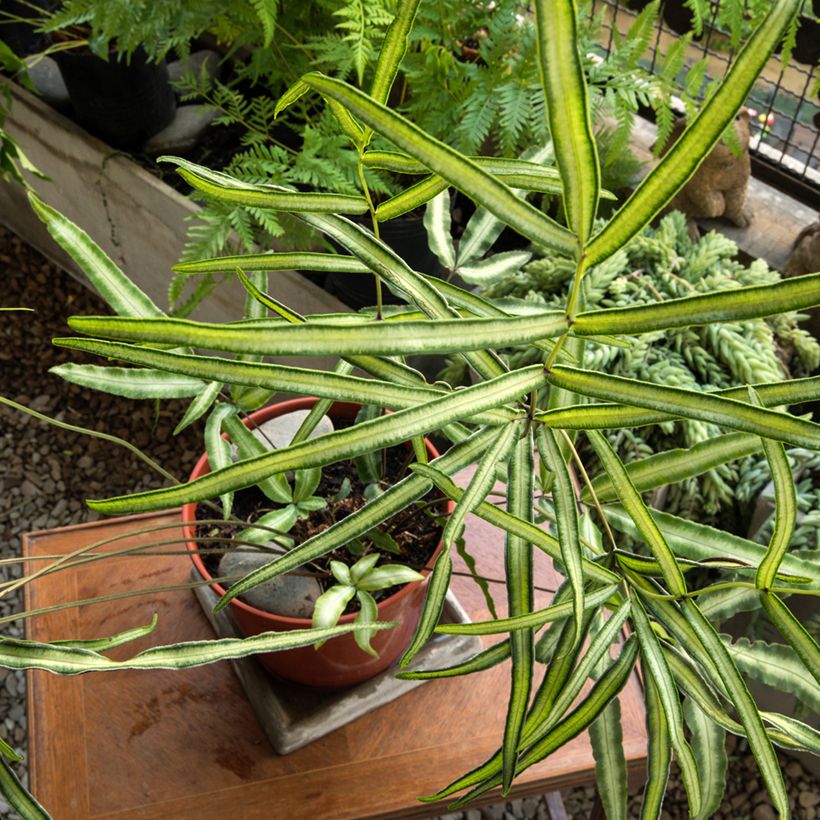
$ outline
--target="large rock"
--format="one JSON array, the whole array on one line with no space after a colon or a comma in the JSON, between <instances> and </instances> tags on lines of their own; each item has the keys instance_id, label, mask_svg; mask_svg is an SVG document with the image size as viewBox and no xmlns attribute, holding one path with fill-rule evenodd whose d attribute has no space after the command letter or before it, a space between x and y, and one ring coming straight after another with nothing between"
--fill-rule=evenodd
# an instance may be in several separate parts
<instances>
[{"instance_id":1,"label":"large rock","mask_svg":"<svg viewBox=\"0 0 820 820\"><path fill-rule=\"evenodd\" d=\"M277 577L254 588L240 597L244 601L253 606L268 612L289 617L311 618L316 600L322 592L321 586L315 578L304 575L286 574ZM235 550L224 555L219 564L219 576L243 576L271 562L277 556L266 552L246 552Z\"/></svg>"},{"instance_id":2,"label":"large rock","mask_svg":"<svg viewBox=\"0 0 820 820\"><path fill-rule=\"evenodd\" d=\"M254 435L266 445L276 449L280 449L288 446L309 412L308 410L298 410L270 420L260 425L253 430ZM310 435L310 439L335 430L330 417L324 416Z\"/></svg>"},{"instance_id":3,"label":"large rock","mask_svg":"<svg viewBox=\"0 0 820 820\"><path fill-rule=\"evenodd\" d=\"M178 106L173 119L170 124L148 139L143 148L148 154L183 153L192 149L204 135L212 122L218 115L217 111L198 104Z\"/></svg>"},{"instance_id":4,"label":"large rock","mask_svg":"<svg viewBox=\"0 0 820 820\"><path fill-rule=\"evenodd\" d=\"M220 57L217 52L205 49L191 53L186 59L174 61L167 64L170 83L178 82L187 72L192 71L198 78L203 69L210 80L218 79L220 71Z\"/></svg>"},{"instance_id":5,"label":"large rock","mask_svg":"<svg viewBox=\"0 0 820 820\"><path fill-rule=\"evenodd\" d=\"M53 108L62 112L71 110L71 103L65 83L56 61L50 57L46 56L41 58L31 57L26 60L28 67L28 74L33 86L43 99Z\"/></svg>"}]
</instances>

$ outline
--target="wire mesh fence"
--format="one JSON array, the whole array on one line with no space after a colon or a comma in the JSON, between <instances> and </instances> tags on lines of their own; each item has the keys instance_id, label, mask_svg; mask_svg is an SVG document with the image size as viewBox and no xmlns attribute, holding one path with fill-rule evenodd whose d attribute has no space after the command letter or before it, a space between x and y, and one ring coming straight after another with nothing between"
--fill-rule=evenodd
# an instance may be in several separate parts
<instances>
[{"instance_id":1,"label":"wire mesh fence","mask_svg":"<svg viewBox=\"0 0 820 820\"><path fill-rule=\"evenodd\" d=\"M747 98L746 106L749 111L750 147L753 157L775 169L786 181L795 183L820 196L820 80L816 74L820 54L820 1L804 0L800 13L800 23L791 59L785 67L778 55L773 56ZM723 77L738 50L721 11L721 0L712 0L703 19L702 31L687 42L684 64L678 74L682 89L687 70L700 61L705 61L704 82L697 97L702 97L709 80ZM663 0L650 48L642 60L643 67L652 73L657 73L669 49L691 30L695 21L691 9L681 0ZM609 53L617 39L625 35L649 0L591 0L590 14L601 18L597 48L602 56Z\"/></svg>"}]
</instances>

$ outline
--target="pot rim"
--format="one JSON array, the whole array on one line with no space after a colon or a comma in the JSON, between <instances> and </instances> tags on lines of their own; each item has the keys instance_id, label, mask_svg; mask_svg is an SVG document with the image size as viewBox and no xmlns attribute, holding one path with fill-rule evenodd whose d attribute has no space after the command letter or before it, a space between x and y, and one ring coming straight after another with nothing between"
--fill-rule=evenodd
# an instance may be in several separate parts
<instances>
[{"instance_id":1,"label":"pot rim","mask_svg":"<svg viewBox=\"0 0 820 820\"><path fill-rule=\"evenodd\" d=\"M197 502L190 502L182 506L183 531L192 562L202 577L221 598L227 590L214 580L197 551L195 532ZM249 419L262 422L298 410L311 409L318 399L310 396L278 402L259 409L250 414ZM253 606L235 597L229 603L255 616L275 621L296 628L312 628L312 620L307 618L299 618L272 613ZM419 585L425 583L435 560L443 547L440 539L436 549L421 572L424 578L404 585L398 592L377 602L379 612L388 605L400 601ZM192 480L210 472L207 451L200 456L188 479ZM329 412L355 408L359 406L351 402L334 402ZM433 444L425 437L425 442L428 452L432 458L437 458L440 454ZM338 623L343 624L353 623L357 613L349 613L340 617ZM452 512L453 506L452 500L448 500L448 512ZM273 413L274 409L281 411Z\"/></svg>"}]
</instances>

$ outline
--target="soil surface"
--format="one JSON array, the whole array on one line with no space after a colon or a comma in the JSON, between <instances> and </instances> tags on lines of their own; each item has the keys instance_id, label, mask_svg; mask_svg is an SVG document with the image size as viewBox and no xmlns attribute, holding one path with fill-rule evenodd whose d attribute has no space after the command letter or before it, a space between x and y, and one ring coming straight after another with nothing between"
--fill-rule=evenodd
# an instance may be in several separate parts
<instances>
[{"instance_id":1,"label":"soil surface","mask_svg":"<svg viewBox=\"0 0 820 820\"><path fill-rule=\"evenodd\" d=\"M0 262L5 276L0 306L28 306L36 313L0 313L0 395L67 422L128 438L177 476L187 476L201 450L201 427L194 426L176 438L171 433L185 406L184 402L164 402L159 411L153 402L139 402L85 392L48 373L48 367L67 361L82 361L78 354L51 346L51 337L68 334L65 319L74 313L106 313L103 302L4 229L0 228ZM84 499L162 486L164 480L121 447L50 426L0 404L0 559L19 559L22 532L94 520L97 516L86 508ZM744 741L729 736L729 787L716 820L774 820L775 816ZM27 723L24 673L0 668L0 735L25 757ZM813 820L820 815L820 784L796 760L780 757L796 820ZM455 820L548 820L545 797L533 796L447 815ZM567 818L589 818L595 793L591 786L563 792ZM673 768L662 820L686 818L681 782ZM0 618L23 609L19 595L0 597ZM22 638L22 620L0 624L2 634ZM19 564L0 564L0 581L19 577ZM640 794L630 799L629 817L639 817ZM0 818L14 820L15 816L0 798ZM15 768L25 782L25 762ZM59 818L60 807L51 807Z\"/></svg>"},{"instance_id":2,"label":"soil surface","mask_svg":"<svg viewBox=\"0 0 820 820\"><path fill-rule=\"evenodd\" d=\"M378 550L383 554L379 564L398 563L419 571L426 567L439 542L442 528L436 517L446 512L446 501L440 494L431 491L414 506L406 508L378 526L378 530L383 536L381 549L370 537L362 536L353 551L347 547L342 547L314 561L309 565L324 590L337 583L330 570L330 562L335 559L350 566L363 554ZM313 495L327 499L327 506L299 519L287 535L297 545L327 529L367 503L365 486L359 478L355 465L348 460L322 468L322 478ZM208 525L199 525L196 532L201 537L230 537L235 535L247 524L254 522L263 515L281 506L272 502L256 486L236 492L231 516L238 521L215 526L213 509L203 504L197 505L197 520L209 520ZM388 450L381 483L386 487L392 486L408 474L408 466L414 458L409 447L393 447ZM217 576L220 555L208 552L202 559L212 576ZM377 602L399 591L400 586L371 592ZM355 597L347 606L346 612L355 612L360 607ZM345 425L336 420L335 427L340 430Z\"/></svg>"}]
</instances>

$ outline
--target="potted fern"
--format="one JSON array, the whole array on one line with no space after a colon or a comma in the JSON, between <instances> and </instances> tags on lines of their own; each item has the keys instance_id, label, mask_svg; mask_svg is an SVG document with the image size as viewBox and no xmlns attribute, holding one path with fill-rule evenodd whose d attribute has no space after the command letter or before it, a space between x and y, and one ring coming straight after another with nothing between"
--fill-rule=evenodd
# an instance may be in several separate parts
<instances>
[{"instance_id":1,"label":"potted fern","mask_svg":"<svg viewBox=\"0 0 820 820\"><path fill-rule=\"evenodd\" d=\"M291 212L347 249L342 262L352 275L371 275L406 301L407 310L366 316L298 316L250 282L249 293L277 315L223 326L166 318L126 287L116 317L75 317L69 324L77 334L55 343L144 368L158 382L187 378L380 406L394 411L263 455L238 460L181 485L88 503L102 514L142 512L216 498L291 471L313 469L441 431L453 445L431 462L417 445L412 472L342 520L307 539L233 585L216 605L221 609L254 586L301 566L364 534L435 487L455 502L432 573L419 625L400 663L406 665L435 631L507 636L457 669L427 674L469 674L511 658L511 686L505 730L496 754L432 796L460 806L499 786L505 794L516 775L588 728L596 751L599 788L609 817L625 816L627 777L618 737L618 695L637 662L643 671L650 741L643 816L659 818L672 753L682 771L691 815L710 816L721 799L720 764L726 730L746 737L776 810L786 818L790 806L772 744L820 752L818 733L792 716L759 711L739 670L738 647L718 633L698 603L700 595L729 587L753 590L812 694L820 687L820 649L784 602L788 596L817 593L818 567L787 551L796 515L794 484L783 446L820 450L820 426L782 409L820 396L818 378L788 379L709 392L604 373L584 366L586 340L618 345L635 336L677 327L713 325L800 309L820 303L820 275L683 297L656 304L586 310L582 297L584 278L626 246L675 195L723 133L796 14L799 0L776 0L719 87L668 153L608 221L598 228L599 168L577 35L577 11L572 0L536 1L538 61L567 225L558 224L509 187L497 166L470 160L385 105L412 28L418 0L403 0L386 35L369 94L318 73L305 74L281 99L280 109L307 93L326 99L364 166L374 132L393 143L399 162L422 165L529 240L575 259L568 299L561 308L516 316L478 295L412 270L370 231L344 216L375 211L366 197L326 195L244 182L179 159L171 159L191 186L218 200ZM699 474L735 458L739 446L760 440L772 474L778 515L766 546L648 508L640 491ZM437 625L452 571L451 551L468 513L482 517L505 532L507 616L469 625ZM625 466L601 431L663 423L676 418L699 420L721 428L709 449L674 450ZM0 662L62 673L110 669L104 656L69 646L3 643ZM474 383L462 390L428 382L403 364L402 356L429 352L461 355L474 373ZM263 636L231 648L233 654L305 645L351 631L389 627L377 622ZM52 232L85 265L120 283L127 282L83 235L65 228L35 201ZM532 609L532 557L534 548L549 553L566 579L549 607ZM271 253L209 263L252 271L340 263L337 257ZM181 644L154 650L134 663L188 666L222 657L226 650ZM332 352L341 359L333 374L240 358L282 356L295 350L304 355ZM512 347L540 351L535 364L508 367L495 351ZM601 473L589 476L577 455L580 437L595 451ZM543 168L525 161L516 167L517 178L537 184ZM506 504L498 507L487 498L498 477L507 483ZM471 463L476 471L463 489L450 476ZM609 649L627 623L632 631L613 660ZM238 353L236 362L191 352L197 349ZM696 566L712 570L705 586L691 581ZM642 549L624 549L619 533L626 532ZM535 509L552 524L549 533L535 523ZM422 205L430 187L409 195ZM350 363L360 367L365 377L350 375Z\"/></svg>"}]
</instances>

